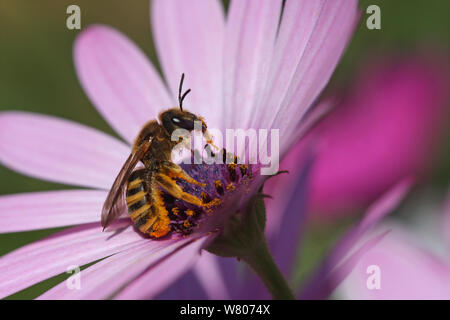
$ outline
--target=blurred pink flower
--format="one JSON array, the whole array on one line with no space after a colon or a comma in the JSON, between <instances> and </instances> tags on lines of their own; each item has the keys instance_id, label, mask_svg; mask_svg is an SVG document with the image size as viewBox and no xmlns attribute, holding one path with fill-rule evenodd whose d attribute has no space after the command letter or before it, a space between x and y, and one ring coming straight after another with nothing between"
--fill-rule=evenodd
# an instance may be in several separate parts
<instances>
[{"instance_id":1,"label":"blurred pink flower","mask_svg":"<svg viewBox=\"0 0 450 320\"><path fill-rule=\"evenodd\" d=\"M79 35L75 43L74 56L77 74L84 89L96 108L126 142L122 142L96 130L72 122L51 117L19 112L0 113L0 161L6 166L34 177L94 189L50 192L5 196L0 198L0 232L12 232L73 225L79 225L19 249L0 258L0 297L4 297L65 271L69 265L82 265L104 259L83 271L83 290L68 290L64 282L44 294L41 298L95 299L112 297L129 298L153 297L189 268L199 258L201 249L210 239L210 235L196 234L183 238L168 237L164 240L153 241L143 237L132 228L128 218L118 221L113 232L101 232L99 216L106 193L130 151L130 144L145 122L156 117L161 110L174 106L180 73L187 73L186 86L192 88L192 95L186 100L185 107L203 116L211 128L280 128L281 154L285 154L301 134L300 125L306 113L328 81L352 33L358 17L356 1L287 1L280 24L281 0L249 1L232 1L226 23L222 6L218 1L202 0L183 2L157 0L152 2L152 17L154 37L168 89L142 52L121 33L105 26L89 27Z\"/></svg>"},{"instance_id":2,"label":"blurred pink flower","mask_svg":"<svg viewBox=\"0 0 450 320\"><path fill-rule=\"evenodd\" d=\"M316 215L324 218L357 212L361 210L398 181L408 176L413 176L419 179L430 167L435 158L433 156L448 115L448 90L449 78L447 61L437 56L425 55L386 59L362 67L359 75L348 90L348 95L341 100L330 114L313 129L287 155L280 166L280 170L289 170L290 174L276 177L268 182L266 192L274 196L289 199L294 191L295 182L299 173L298 164L304 156L306 146L313 141L318 150L316 160L312 169L309 196L310 208ZM281 218L277 213L283 211L283 202L272 202L269 198L266 202L269 216L275 220ZM326 108L333 104L332 100L322 103L322 107ZM292 190L290 194L284 190Z\"/></svg>"},{"instance_id":3,"label":"blurred pink flower","mask_svg":"<svg viewBox=\"0 0 450 320\"><path fill-rule=\"evenodd\" d=\"M380 225L380 228L391 228L391 234L380 242L378 246L368 249L349 276L338 289L340 296L344 298L355 299L446 299L450 299L450 255L448 250L444 256L439 256L427 249L415 232L397 223ZM448 221L450 215L450 193L442 217ZM378 270L376 274L372 271L368 272L369 266L376 266ZM421 212L430 218L435 218L432 214ZM374 284L379 284L379 288L373 288ZM375 281L375 276L379 276L379 280ZM449 232L447 224L445 232ZM440 234L439 230L434 234ZM366 286L369 281L370 287Z\"/></svg>"}]
</instances>

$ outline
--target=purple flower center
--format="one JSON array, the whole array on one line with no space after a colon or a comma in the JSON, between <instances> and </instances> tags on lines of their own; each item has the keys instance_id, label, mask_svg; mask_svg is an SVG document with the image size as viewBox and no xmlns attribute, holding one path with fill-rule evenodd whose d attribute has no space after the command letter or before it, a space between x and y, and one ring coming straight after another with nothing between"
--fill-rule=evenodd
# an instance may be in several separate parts
<instances>
[{"instance_id":1,"label":"purple flower center","mask_svg":"<svg viewBox=\"0 0 450 320\"><path fill-rule=\"evenodd\" d=\"M251 165L239 164L182 164L180 165L191 177L206 186L201 186L190 184L183 180L177 178L177 183L182 187L184 191L202 200L203 203L210 203L213 205L203 207L197 206L176 198L163 191L163 197L166 208L169 214L171 231L185 235L191 234L197 230L202 222L212 216L227 205L225 198L229 198L235 193L248 192L250 182L253 178L253 170Z\"/></svg>"}]
</instances>

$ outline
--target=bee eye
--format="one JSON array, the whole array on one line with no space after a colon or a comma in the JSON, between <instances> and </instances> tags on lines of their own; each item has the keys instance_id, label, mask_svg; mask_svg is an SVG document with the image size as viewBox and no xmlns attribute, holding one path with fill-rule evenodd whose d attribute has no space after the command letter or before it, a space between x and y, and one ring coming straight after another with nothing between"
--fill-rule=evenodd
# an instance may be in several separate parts
<instances>
[{"instance_id":1,"label":"bee eye","mask_svg":"<svg viewBox=\"0 0 450 320\"><path fill-rule=\"evenodd\" d=\"M188 130L190 131L194 129L194 120L192 120L182 117L174 117L170 118L171 123L176 127Z\"/></svg>"}]
</instances>

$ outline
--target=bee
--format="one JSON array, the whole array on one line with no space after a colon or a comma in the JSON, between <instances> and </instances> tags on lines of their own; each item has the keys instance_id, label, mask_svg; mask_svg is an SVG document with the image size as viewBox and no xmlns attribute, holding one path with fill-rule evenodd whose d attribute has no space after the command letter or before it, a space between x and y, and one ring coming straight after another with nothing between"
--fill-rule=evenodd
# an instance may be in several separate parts
<instances>
[{"instance_id":1,"label":"bee","mask_svg":"<svg viewBox=\"0 0 450 320\"><path fill-rule=\"evenodd\" d=\"M155 238L163 237L171 231L169 214L164 203L163 191L175 198L180 199L190 204L201 207L210 207L220 204L220 199L201 199L185 191L176 183L176 179L183 180L188 183L204 187L206 185L195 180L179 166L171 161L171 150L180 142L171 140L172 133L177 129L194 130L194 121L200 121L202 125L202 134L207 133L207 126L203 118L183 109L182 104L190 89L181 95L184 78L184 73L180 81L178 97L179 103L179 108L168 109L159 114L159 124L157 120L151 120L142 128L134 142L131 153L125 162L115 180L108 194L102 209L101 218L101 224L104 229L120 216L125 208L122 204L126 203L130 217L137 228L143 233ZM139 161L145 166L134 171L134 170Z\"/></svg>"}]
</instances>

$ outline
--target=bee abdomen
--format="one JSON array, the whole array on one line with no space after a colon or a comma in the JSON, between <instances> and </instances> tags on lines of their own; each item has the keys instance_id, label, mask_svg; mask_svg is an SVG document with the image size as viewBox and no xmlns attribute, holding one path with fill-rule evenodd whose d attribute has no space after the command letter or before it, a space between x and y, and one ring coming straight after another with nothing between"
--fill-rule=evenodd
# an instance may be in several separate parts
<instances>
[{"instance_id":1,"label":"bee abdomen","mask_svg":"<svg viewBox=\"0 0 450 320\"><path fill-rule=\"evenodd\" d=\"M143 217L149 215L150 205L150 199L146 185L143 178L143 170L136 170L130 177L127 184L126 199L129 214L134 223L135 223Z\"/></svg>"}]
</instances>

